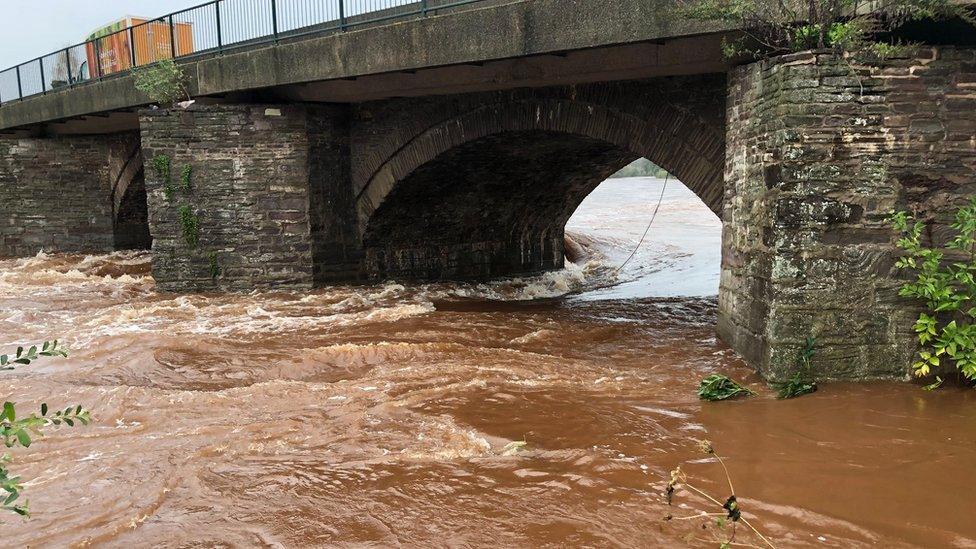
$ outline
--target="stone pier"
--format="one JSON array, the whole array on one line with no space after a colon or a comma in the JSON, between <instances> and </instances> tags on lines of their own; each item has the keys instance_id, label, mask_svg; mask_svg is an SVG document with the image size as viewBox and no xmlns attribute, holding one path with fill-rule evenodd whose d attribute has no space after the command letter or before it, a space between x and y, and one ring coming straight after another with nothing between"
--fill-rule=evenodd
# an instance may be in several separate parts
<instances>
[{"instance_id":1,"label":"stone pier","mask_svg":"<svg viewBox=\"0 0 976 549\"><path fill-rule=\"evenodd\" d=\"M357 256L345 246L351 237L351 198L348 182L347 108L318 105L250 105L240 104L142 112L141 119L143 160L146 165L150 228L153 236L153 274L159 288L169 291L270 288L310 288L317 280L334 279L337 271L353 277Z\"/></svg>"},{"instance_id":2,"label":"stone pier","mask_svg":"<svg viewBox=\"0 0 976 549\"><path fill-rule=\"evenodd\" d=\"M895 211L908 210L931 225L929 240L944 246L955 210L976 195L976 49L923 48L911 57L850 63L827 52L800 53L738 68L731 73L728 112L723 250L718 333L768 379L785 379L795 370L798 351L807 335L816 337L816 374L827 379L905 376L917 346L912 328L917 306L897 295L904 276L892 268L899 252L889 218Z\"/></svg>"}]
</instances>

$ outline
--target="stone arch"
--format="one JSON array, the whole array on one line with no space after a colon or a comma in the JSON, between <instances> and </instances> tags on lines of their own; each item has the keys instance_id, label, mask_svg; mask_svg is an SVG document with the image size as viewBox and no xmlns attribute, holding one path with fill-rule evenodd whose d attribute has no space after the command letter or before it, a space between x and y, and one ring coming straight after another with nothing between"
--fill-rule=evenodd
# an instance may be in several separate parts
<instances>
[{"instance_id":1,"label":"stone arch","mask_svg":"<svg viewBox=\"0 0 976 549\"><path fill-rule=\"evenodd\" d=\"M632 153L634 158L643 157L650 159L673 174L699 196L711 210L721 217L723 191L724 139L722 128L715 127L688 110L665 104L658 105L653 113L636 114L590 102L556 99L530 99L484 105L431 125L404 144L374 171L366 181L353 186L360 189L356 202L360 229L364 232L372 215L397 184L420 167L455 147L492 135L513 132L538 130L570 134L605 141Z\"/></svg>"},{"instance_id":2,"label":"stone arch","mask_svg":"<svg viewBox=\"0 0 976 549\"><path fill-rule=\"evenodd\" d=\"M438 278L484 278L560 268L563 264L563 227L581 201L609 175L636 158L647 157L679 178L719 216L722 208L724 160L724 80L696 94L679 79L668 82L671 90L663 90L660 81L613 83L474 95L452 100L400 100L373 107L379 114L364 134L376 137L363 145L352 174L358 232L363 252L362 272L368 277Z\"/></svg>"}]
</instances>

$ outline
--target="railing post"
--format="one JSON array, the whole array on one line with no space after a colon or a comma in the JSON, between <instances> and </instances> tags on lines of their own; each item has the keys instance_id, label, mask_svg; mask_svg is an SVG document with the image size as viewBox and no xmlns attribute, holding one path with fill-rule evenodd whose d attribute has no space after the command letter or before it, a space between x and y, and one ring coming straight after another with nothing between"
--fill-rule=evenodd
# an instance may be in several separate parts
<instances>
[{"instance_id":1,"label":"railing post","mask_svg":"<svg viewBox=\"0 0 976 549\"><path fill-rule=\"evenodd\" d=\"M277 6L277 0L270 0L271 4L271 13L272 17L273 33L275 41L277 42L279 33L278 29Z\"/></svg>"},{"instance_id":2,"label":"railing post","mask_svg":"<svg viewBox=\"0 0 976 549\"><path fill-rule=\"evenodd\" d=\"M46 94L46 80L45 76L44 69L43 57L38 58L40 70L40 75L42 87L42 93Z\"/></svg>"},{"instance_id":3,"label":"railing post","mask_svg":"<svg viewBox=\"0 0 976 549\"><path fill-rule=\"evenodd\" d=\"M421 3L421 13L425 18L428 14L428 0L421 0L420 5Z\"/></svg>"},{"instance_id":4,"label":"railing post","mask_svg":"<svg viewBox=\"0 0 976 549\"><path fill-rule=\"evenodd\" d=\"M65 62L67 83L70 86L73 82L73 77L70 62L70 57L69 52L67 48L63 50L65 58Z\"/></svg>"},{"instance_id":5,"label":"railing post","mask_svg":"<svg viewBox=\"0 0 976 549\"><path fill-rule=\"evenodd\" d=\"M21 99L23 98L20 69L20 65L18 65L15 70L16 70L17 83L18 87L18 98Z\"/></svg>"},{"instance_id":6,"label":"railing post","mask_svg":"<svg viewBox=\"0 0 976 549\"><path fill-rule=\"evenodd\" d=\"M220 9L221 1L217 0L215 3L217 35L218 50L222 50L223 43L222 42L222 29L220 13Z\"/></svg>"},{"instance_id":7,"label":"railing post","mask_svg":"<svg viewBox=\"0 0 976 549\"><path fill-rule=\"evenodd\" d=\"M345 15L344 4L344 0L338 0L339 8L339 12L340 30L345 30L346 26Z\"/></svg>"},{"instance_id":8,"label":"railing post","mask_svg":"<svg viewBox=\"0 0 976 549\"><path fill-rule=\"evenodd\" d=\"M173 21L173 17L171 14L169 17L169 28L171 43L171 59L176 60L176 48L175 35L176 37Z\"/></svg>"},{"instance_id":9,"label":"railing post","mask_svg":"<svg viewBox=\"0 0 976 549\"><path fill-rule=\"evenodd\" d=\"M136 67L137 60L136 51L136 44L135 44L133 27L130 26L128 29L128 34L130 54L130 69Z\"/></svg>"}]
</instances>

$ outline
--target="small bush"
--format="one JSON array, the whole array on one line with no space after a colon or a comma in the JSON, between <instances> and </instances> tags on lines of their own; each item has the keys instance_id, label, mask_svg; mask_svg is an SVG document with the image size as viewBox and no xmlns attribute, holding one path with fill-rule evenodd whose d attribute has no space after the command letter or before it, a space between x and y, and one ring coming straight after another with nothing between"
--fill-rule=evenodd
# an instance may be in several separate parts
<instances>
[{"instance_id":1,"label":"small bush","mask_svg":"<svg viewBox=\"0 0 976 549\"><path fill-rule=\"evenodd\" d=\"M181 187L184 193L188 193L192 191L191 186L192 166L188 164L183 166L181 173Z\"/></svg>"},{"instance_id":2,"label":"small bush","mask_svg":"<svg viewBox=\"0 0 976 549\"><path fill-rule=\"evenodd\" d=\"M216 280L220 274L220 269L216 252L211 252L208 254L209 270L210 276L212 280Z\"/></svg>"},{"instance_id":3,"label":"small bush","mask_svg":"<svg viewBox=\"0 0 976 549\"><path fill-rule=\"evenodd\" d=\"M134 75L136 88L147 95L152 102L162 106L169 106L179 101L190 99L189 94L185 86L186 76L180 67L171 59L167 59L135 71Z\"/></svg>"},{"instance_id":4,"label":"small bush","mask_svg":"<svg viewBox=\"0 0 976 549\"><path fill-rule=\"evenodd\" d=\"M815 353L815 338L807 337L804 349L802 349L798 358L798 369L791 379L784 383L775 385L778 390L777 398L782 399L786 399L793 398L817 391L817 385L810 377L811 362L812 358Z\"/></svg>"},{"instance_id":5,"label":"small bush","mask_svg":"<svg viewBox=\"0 0 976 549\"><path fill-rule=\"evenodd\" d=\"M891 34L907 23L923 20L961 19L972 26L976 26L976 19L965 5L951 0L895 0L891 2L860 2L856 0L811 0L802 3L762 0L687 0L680 15L694 19L729 23L742 30L741 38L723 42L723 50L728 57L747 56L762 57L813 49L833 49L836 53L868 54L872 57L892 53L896 41Z\"/></svg>"},{"instance_id":6,"label":"small bush","mask_svg":"<svg viewBox=\"0 0 976 549\"><path fill-rule=\"evenodd\" d=\"M788 399L798 397L807 394L815 392L818 388L816 383L811 381L806 381L801 378L800 374L797 374L788 381L777 386L778 389L777 398L782 399Z\"/></svg>"},{"instance_id":7,"label":"small bush","mask_svg":"<svg viewBox=\"0 0 976 549\"><path fill-rule=\"evenodd\" d=\"M151 166L155 178L163 184L163 190L166 201L172 200L175 190L172 184L171 169L171 161L169 156L161 154L155 156L151 161Z\"/></svg>"},{"instance_id":8,"label":"small bush","mask_svg":"<svg viewBox=\"0 0 976 549\"><path fill-rule=\"evenodd\" d=\"M184 205L179 208L180 220L184 240L190 248L196 248L199 242L199 224L197 216L188 205Z\"/></svg>"}]
</instances>

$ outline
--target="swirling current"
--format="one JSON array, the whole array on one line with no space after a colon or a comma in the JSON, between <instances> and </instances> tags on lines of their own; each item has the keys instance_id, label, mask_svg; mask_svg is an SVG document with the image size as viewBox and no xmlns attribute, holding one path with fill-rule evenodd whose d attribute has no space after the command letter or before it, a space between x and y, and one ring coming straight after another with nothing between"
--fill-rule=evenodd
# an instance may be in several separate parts
<instances>
[{"instance_id":1,"label":"swirling current","mask_svg":"<svg viewBox=\"0 0 976 549\"><path fill-rule=\"evenodd\" d=\"M616 270L640 239L663 182L638 178L608 181L589 197L568 225L572 260L562 272L479 284L410 284L400 281L308 291L205 295L170 295L155 291L148 251L93 256L54 254L0 261L0 343L3 349L58 337L71 350L69 358L43 360L0 376L0 393L27 411L43 403L84 405L93 411L92 426L50 430L29 449L14 449L11 468L22 477L33 518L2 517L5 547L650 547L717 546L715 521L693 515L716 510L704 497L680 490L669 507L664 494L672 470L679 465L695 484L724 498L729 488L719 463L698 451L696 441L707 438L725 459L746 516L780 547L976 547L972 489L976 478L976 393L953 387L930 393L906 383L832 383L803 398L781 402L715 334L721 223L692 193L672 182L648 238L625 269ZM703 404L695 395L700 378L714 372L728 373L759 391L752 399ZM742 528L735 539L755 546L761 541Z\"/></svg>"}]
</instances>

